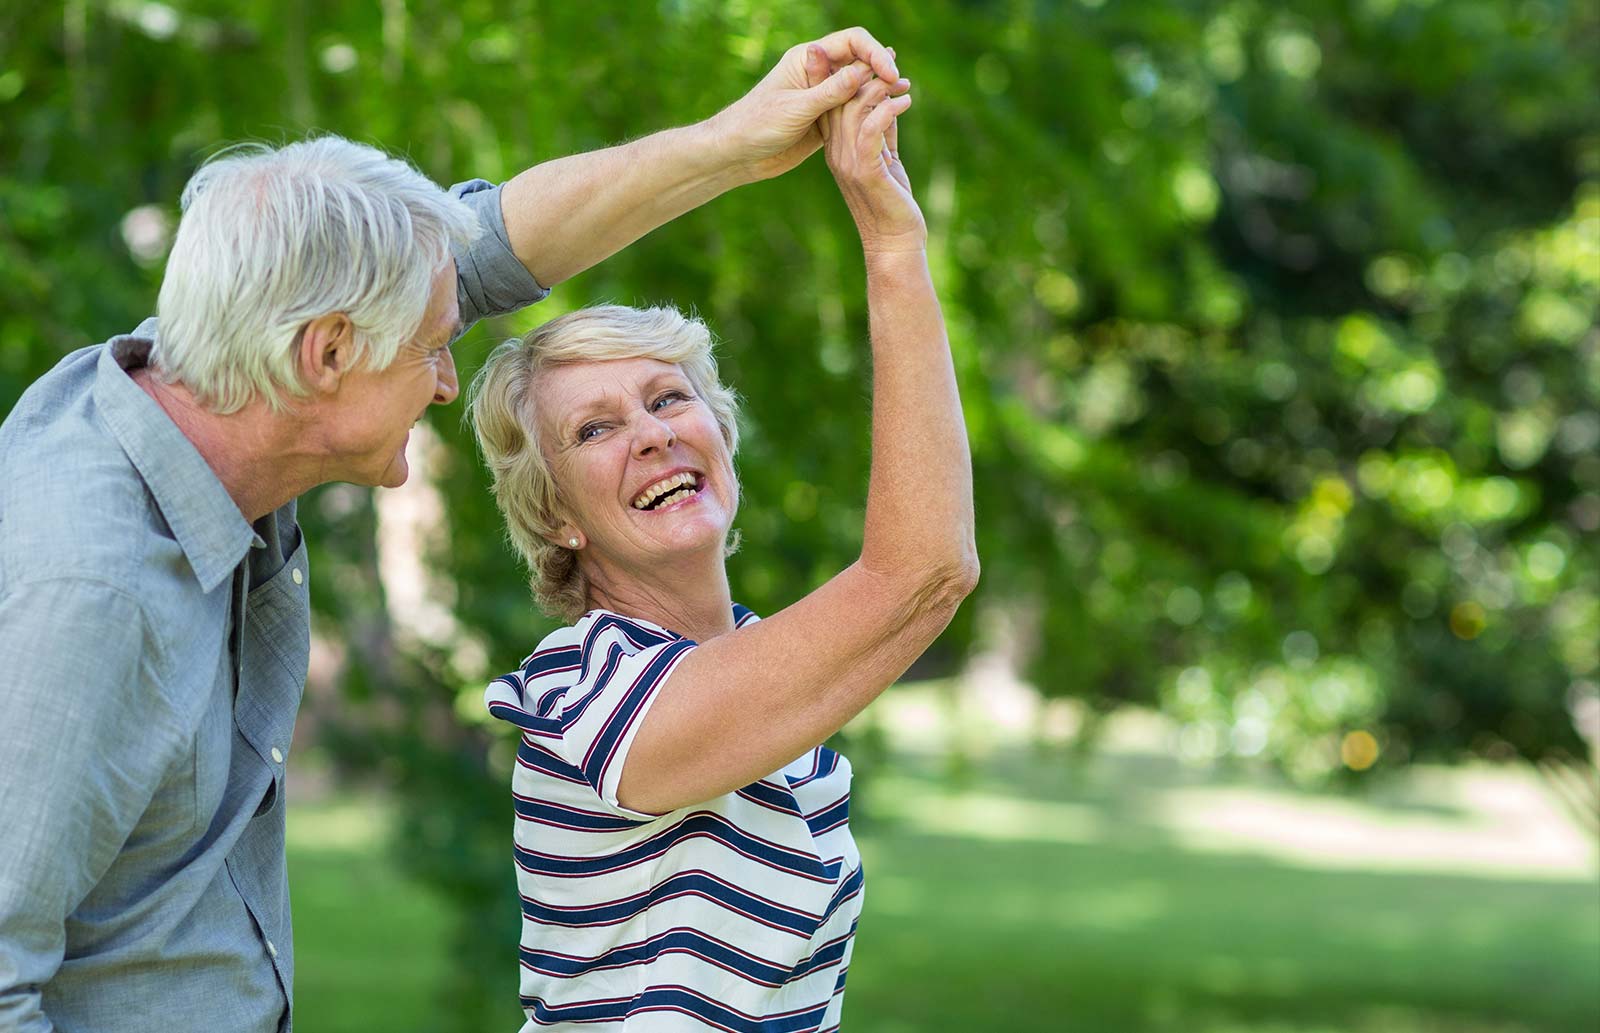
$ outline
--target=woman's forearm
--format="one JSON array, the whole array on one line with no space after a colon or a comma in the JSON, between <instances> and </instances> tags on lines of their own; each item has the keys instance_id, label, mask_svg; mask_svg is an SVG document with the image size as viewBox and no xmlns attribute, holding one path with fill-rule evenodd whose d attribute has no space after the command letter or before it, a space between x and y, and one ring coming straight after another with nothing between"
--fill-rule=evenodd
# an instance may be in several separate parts
<instances>
[{"instance_id":1,"label":"woman's forearm","mask_svg":"<svg viewBox=\"0 0 1600 1033\"><path fill-rule=\"evenodd\" d=\"M873 359L873 406L871 476L863 538L862 565L877 573L894 577L951 579L968 589L977 572L969 447L943 317L923 251L867 252L867 288Z\"/></svg>"}]
</instances>

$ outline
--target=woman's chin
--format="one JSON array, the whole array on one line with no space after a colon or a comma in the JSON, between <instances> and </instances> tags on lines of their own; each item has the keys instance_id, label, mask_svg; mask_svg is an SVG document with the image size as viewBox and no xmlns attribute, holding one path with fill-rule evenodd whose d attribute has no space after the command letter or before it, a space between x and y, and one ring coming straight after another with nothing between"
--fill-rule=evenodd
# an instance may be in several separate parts
<instances>
[{"instance_id":1,"label":"woman's chin","mask_svg":"<svg viewBox=\"0 0 1600 1033\"><path fill-rule=\"evenodd\" d=\"M720 549L728 534L729 523L712 513L702 511L664 515L663 526L656 529L659 533L658 538L674 554L695 553L712 549Z\"/></svg>"}]
</instances>

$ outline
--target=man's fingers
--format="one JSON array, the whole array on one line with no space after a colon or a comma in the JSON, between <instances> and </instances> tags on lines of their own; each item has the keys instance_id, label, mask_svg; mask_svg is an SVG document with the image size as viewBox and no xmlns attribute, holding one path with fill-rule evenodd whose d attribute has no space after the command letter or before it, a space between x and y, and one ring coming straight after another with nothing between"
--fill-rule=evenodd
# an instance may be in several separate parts
<instances>
[{"instance_id":1,"label":"man's fingers","mask_svg":"<svg viewBox=\"0 0 1600 1033\"><path fill-rule=\"evenodd\" d=\"M892 51L883 46L864 29L859 27L853 27L829 34L816 42L823 47L833 65L837 66L848 61L859 60L867 63L878 77L892 83L900 78Z\"/></svg>"},{"instance_id":2,"label":"man's fingers","mask_svg":"<svg viewBox=\"0 0 1600 1033\"><path fill-rule=\"evenodd\" d=\"M804 58L804 69L806 77L806 85L808 89L816 86L828 79L830 64L826 51L817 44L813 43L806 46Z\"/></svg>"},{"instance_id":3,"label":"man's fingers","mask_svg":"<svg viewBox=\"0 0 1600 1033\"><path fill-rule=\"evenodd\" d=\"M856 62L835 71L818 85L812 87L810 91L812 106L817 114L839 106L851 99L870 77L870 69L863 62Z\"/></svg>"}]
</instances>

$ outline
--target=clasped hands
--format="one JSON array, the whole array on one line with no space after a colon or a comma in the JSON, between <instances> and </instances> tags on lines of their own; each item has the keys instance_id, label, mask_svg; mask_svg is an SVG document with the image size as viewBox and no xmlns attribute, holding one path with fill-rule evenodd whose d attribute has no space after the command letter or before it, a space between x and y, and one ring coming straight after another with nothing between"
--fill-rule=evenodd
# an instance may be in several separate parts
<instances>
[{"instance_id":1,"label":"clasped hands","mask_svg":"<svg viewBox=\"0 0 1600 1033\"><path fill-rule=\"evenodd\" d=\"M819 147L825 145L827 160L869 252L919 250L926 245L926 228L899 157L896 118L911 106L910 81L900 77L893 50L880 44L859 26L791 47L762 81L712 120L718 131L738 153L752 179L769 178L790 170Z\"/></svg>"}]
</instances>

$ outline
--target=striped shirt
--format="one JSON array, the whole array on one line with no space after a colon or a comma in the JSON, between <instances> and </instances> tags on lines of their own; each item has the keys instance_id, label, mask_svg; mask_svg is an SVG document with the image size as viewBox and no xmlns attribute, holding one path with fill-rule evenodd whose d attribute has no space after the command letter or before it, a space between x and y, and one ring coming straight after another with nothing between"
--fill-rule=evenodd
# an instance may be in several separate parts
<instances>
[{"instance_id":1,"label":"striped shirt","mask_svg":"<svg viewBox=\"0 0 1600 1033\"><path fill-rule=\"evenodd\" d=\"M861 859L847 825L851 768L843 757L822 745L736 792L657 816L619 806L617 792L629 748L659 688L696 643L645 621L596 609L545 639L519 670L492 681L484 696L490 713L517 726L521 735L512 783L515 811L514 851L523 916L520 949L523 1031L552 1029L602 1033L715 1030L743 1033L823 1033L837 1029L862 892ZM747 608L733 607L739 627L758 620Z\"/></svg>"}]
</instances>

